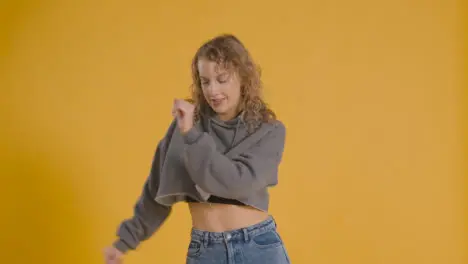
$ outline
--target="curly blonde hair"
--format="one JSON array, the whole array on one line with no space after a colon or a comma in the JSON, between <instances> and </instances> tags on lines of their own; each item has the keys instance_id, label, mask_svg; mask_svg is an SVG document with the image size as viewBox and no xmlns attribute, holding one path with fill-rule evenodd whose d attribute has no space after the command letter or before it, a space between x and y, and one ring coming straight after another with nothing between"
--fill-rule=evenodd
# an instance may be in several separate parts
<instances>
[{"instance_id":1,"label":"curly blonde hair","mask_svg":"<svg viewBox=\"0 0 468 264\"><path fill-rule=\"evenodd\" d=\"M244 122L246 123L250 132L251 132L265 122L269 123L277 119L275 113L270 109L262 98L262 93L263 85L261 79L261 70L259 66L255 64L249 52L237 37L229 34L223 34L212 39L203 44L198 50L193 58L191 66L193 82L191 86L192 96L191 102L195 104L195 111L194 115L195 121L199 120L201 115L211 110L203 95L200 77L197 65L199 60L203 58L215 62L229 70L233 70L237 72L240 78L241 88L241 97L240 108Z\"/></svg>"}]
</instances>

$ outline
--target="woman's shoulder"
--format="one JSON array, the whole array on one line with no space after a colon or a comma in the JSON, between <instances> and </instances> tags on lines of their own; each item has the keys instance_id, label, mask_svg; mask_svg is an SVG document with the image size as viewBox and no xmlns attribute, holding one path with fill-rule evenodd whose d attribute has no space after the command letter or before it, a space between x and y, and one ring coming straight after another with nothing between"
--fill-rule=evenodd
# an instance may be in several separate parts
<instances>
[{"instance_id":1,"label":"woman's shoulder","mask_svg":"<svg viewBox=\"0 0 468 264\"><path fill-rule=\"evenodd\" d=\"M285 124L280 120L276 119L267 122L263 122L259 129L253 134L250 136L257 142L255 145L266 150L271 150L276 151L276 149L281 149L284 145L286 137L286 129Z\"/></svg>"},{"instance_id":2,"label":"woman's shoulder","mask_svg":"<svg viewBox=\"0 0 468 264\"><path fill-rule=\"evenodd\" d=\"M262 138L264 139L273 137L274 138L284 138L286 133L286 127L284 123L280 120L276 119L273 120L265 121L261 123L261 124L251 136Z\"/></svg>"},{"instance_id":3,"label":"woman's shoulder","mask_svg":"<svg viewBox=\"0 0 468 264\"><path fill-rule=\"evenodd\" d=\"M279 119L271 119L273 120L266 121L262 123L261 127L267 128L267 129L271 130L280 131L284 131L286 130L286 126L285 126L284 122Z\"/></svg>"}]
</instances>

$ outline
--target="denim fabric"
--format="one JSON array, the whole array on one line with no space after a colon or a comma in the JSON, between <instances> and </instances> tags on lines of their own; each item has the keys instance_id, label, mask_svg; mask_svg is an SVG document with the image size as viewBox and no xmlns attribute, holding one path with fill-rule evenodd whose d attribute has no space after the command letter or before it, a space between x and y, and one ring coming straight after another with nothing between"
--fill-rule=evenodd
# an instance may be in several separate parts
<instances>
[{"instance_id":1,"label":"denim fabric","mask_svg":"<svg viewBox=\"0 0 468 264\"><path fill-rule=\"evenodd\" d=\"M290 260L282 240L277 231L274 219L270 216L267 220L249 227L227 232L210 232L198 230L192 228L190 245L188 246L187 259L187 264L264 264L290 264Z\"/></svg>"}]
</instances>

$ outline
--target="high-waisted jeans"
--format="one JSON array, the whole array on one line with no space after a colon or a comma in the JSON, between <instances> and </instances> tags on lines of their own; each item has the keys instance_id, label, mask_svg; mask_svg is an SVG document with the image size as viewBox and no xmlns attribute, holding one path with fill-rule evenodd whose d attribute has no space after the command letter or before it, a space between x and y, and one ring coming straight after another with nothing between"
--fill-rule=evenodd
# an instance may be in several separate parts
<instances>
[{"instance_id":1,"label":"high-waisted jeans","mask_svg":"<svg viewBox=\"0 0 468 264\"><path fill-rule=\"evenodd\" d=\"M227 232L211 232L203 231L192 228L191 239L188 249L187 256L187 264L261 264L290 264L289 257L282 240L277 231L274 219L270 216L267 220L249 227Z\"/></svg>"}]
</instances>

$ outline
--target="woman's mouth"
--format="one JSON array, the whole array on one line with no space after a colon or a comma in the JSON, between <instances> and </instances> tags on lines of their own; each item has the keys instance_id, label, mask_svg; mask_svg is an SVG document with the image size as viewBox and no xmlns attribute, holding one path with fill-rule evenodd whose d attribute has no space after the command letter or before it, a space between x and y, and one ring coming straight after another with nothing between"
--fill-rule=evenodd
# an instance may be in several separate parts
<instances>
[{"instance_id":1,"label":"woman's mouth","mask_svg":"<svg viewBox=\"0 0 468 264\"><path fill-rule=\"evenodd\" d=\"M215 99L211 99L212 104L215 108L216 107L220 105L224 102L225 98L219 98Z\"/></svg>"}]
</instances>

